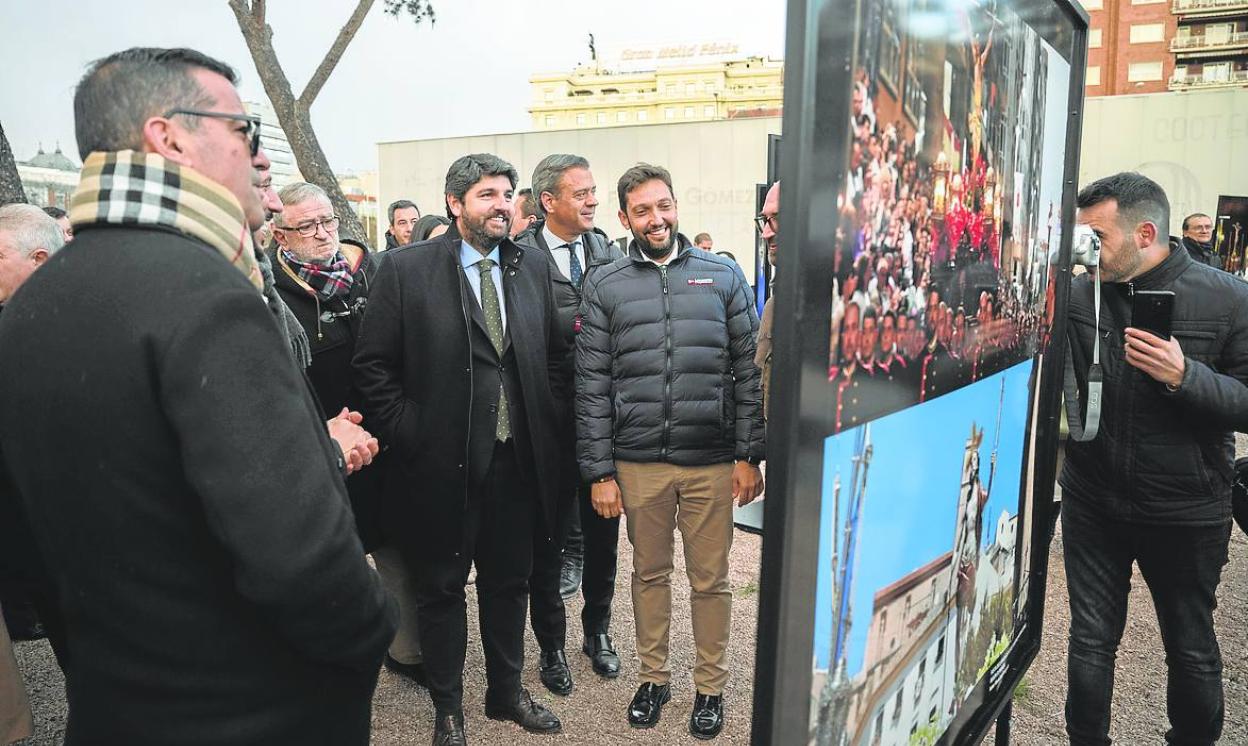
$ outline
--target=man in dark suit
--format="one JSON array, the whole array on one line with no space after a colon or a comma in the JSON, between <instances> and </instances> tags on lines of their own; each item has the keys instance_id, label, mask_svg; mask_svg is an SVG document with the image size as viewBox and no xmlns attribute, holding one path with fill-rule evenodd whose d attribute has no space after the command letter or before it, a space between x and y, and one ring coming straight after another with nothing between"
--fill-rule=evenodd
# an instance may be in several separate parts
<instances>
[{"instance_id":1,"label":"man in dark suit","mask_svg":"<svg viewBox=\"0 0 1248 746\"><path fill-rule=\"evenodd\" d=\"M557 542L539 542L535 549L533 576L531 580L531 621L541 652L539 675L544 686L555 694L566 695L573 689L573 679L565 654L566 612L562 598L576 594L583 573L584 606L582 611L583 651L590 658L593 669L601 677L616 678L621 666L609 634L612 601L616 576L619 518L604 518L596 513L589 501L590 485L580 482L575 454L574 426L570 418L563 426L560 450L567 471L569 488L557 496ZM594 180L586 158L569 154L553 154L541 160L534 171L532 183L542 218L515 238L517 244L548 259L561 328L568 346L566 365L568 380L572 380L575 364L576 319L584 285L592 272L624 255L593 223L598 202ZM573 402L567 401L567 411L570 416Z\"/></svg>"},{"instance_id":2,"label":"man in dark suit","mask_svg":"<svg viewBox=\"0 0 1248 746\"><path fill-rule=\"evenodd\" d=\"M462 707L462 675L467 639L465 586L470 563L476 563L482 639L487 667L486 716L514 721L533 732L558 732L561 722L521 686L525 620L535 532L546 542L554 542L555 498L566 486L558 433L567 396L566 344L553 297L549 263L542 255L520 248L508 238L517 174L511 165L491 154L460 157L448 170L444 195L453 227L441 237L391 251L379 270L353 360L363 408L372 427L391 448L384 510L405 561L416 577L419 626L429 689L436 713L433 744L465 744Z\"/></svg>"},{"instance_id":3,"label":"man in dark suit","mask_svg":"<svg viewBox=\"0 0 1248 746\"><path fill-rule=\"evenodd\" d=\"M344 482L345 462L264 301L250 233L265 219L258 194L259 120L244 113L231 68L193 50L135 48L95 62L76 90L74 105L83 180L71 201L72 245L53 256L6 304L0 338L0 456L24 504L57 593L69 647L67 744L368 744L372 695L384 652L395 630L395 610L365 559L354 528Z\"/></svg>"}]
</instances>

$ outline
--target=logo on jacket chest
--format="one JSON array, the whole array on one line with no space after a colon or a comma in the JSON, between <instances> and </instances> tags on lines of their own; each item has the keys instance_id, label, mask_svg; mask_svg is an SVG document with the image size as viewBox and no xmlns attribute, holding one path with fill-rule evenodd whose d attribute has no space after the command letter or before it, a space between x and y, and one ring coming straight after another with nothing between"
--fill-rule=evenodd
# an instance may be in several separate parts
<instances>
[{"instance_id":1,"label":"logo on jacket chest","mask_svg":"<svg viewBox=\"0 0 1248 746\"><path fill-rule=\"evenodd\" d=\"M691 278L687 280L687 284L690 285L700 286L705 285L714 285L714 278Z\"/></svg>"}]
</instances>

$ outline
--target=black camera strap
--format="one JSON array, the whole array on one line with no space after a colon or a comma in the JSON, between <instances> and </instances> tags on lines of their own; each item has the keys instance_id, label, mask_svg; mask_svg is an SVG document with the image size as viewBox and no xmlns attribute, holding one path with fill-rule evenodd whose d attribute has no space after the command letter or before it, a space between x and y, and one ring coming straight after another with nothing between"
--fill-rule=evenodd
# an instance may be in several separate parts
<instances>
[{"instance_id":1,"label":"black camera strap","mask_svg":"<svg viewBox=\"0 0 1248 746\"><path fill-rule=\"evenodd\" d=\"M1071 336L1068 329L1067 336L1067 346L1064 376L1064 402L1070 439L1079 442L1092 441L1098 433L1101 412L1103 375L1100 360L1100 348L1101 344L1099 324L1101 304L1101 284L1098 266L1094 278L1094 331L1092 355L1092 362L1088 369L1087 384L1086 414L1082 413L1079 390L1074 369Z\"/></svg>"}]
</instances>

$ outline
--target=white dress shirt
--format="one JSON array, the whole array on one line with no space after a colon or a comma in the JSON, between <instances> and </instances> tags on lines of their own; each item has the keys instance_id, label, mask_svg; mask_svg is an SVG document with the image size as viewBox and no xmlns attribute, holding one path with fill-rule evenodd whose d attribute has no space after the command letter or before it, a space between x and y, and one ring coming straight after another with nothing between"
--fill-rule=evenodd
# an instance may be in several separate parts
<instances>
[{"instance_id":1,"label":"white dress shirt","mask_svg":"<svg viewBox=\"0 0 1248 746\"><path fill-rule=\"evenodd\" d=\"M557 267L565 279L571 279L570 267L571 265L570 252L575 249L582 270L583 276L587 266L587 259L585 247L579 236L570 241L566 241L551 232L547 224L543 226L542 232L547 245L550 248ZM569 243L573 248L569 249Z\"/></svg>"}]
</instances>

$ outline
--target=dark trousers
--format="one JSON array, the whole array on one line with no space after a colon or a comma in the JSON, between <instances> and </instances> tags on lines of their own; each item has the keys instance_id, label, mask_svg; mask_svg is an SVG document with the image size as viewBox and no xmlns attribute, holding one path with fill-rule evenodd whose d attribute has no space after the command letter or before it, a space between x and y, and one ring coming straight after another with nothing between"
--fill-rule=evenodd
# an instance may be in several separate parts
<instances>
[{"instance_id":1,"label":"dark trousers","mask_svg":"<svg viewBox=\"0 0 1248 746\"><path fill-rule=\"evenodd\" d=\"M591 484L583 483L578 486L575 501L569 507L561 553L546 552L541 558L536 557L532 587L532 623L535 635L543 651L562 649L566 643L566 615L559 591L560 571L564 555L583 558L582 592L584 599L582 614L582 631L584 635L605 634L609 632L618 558L619 518L605 519L594 510L591 501Z\"/></svg>"},{"instance_id":2,"label":"dark trousers","mask_svg":"<svg viewBox=\"0 0 1248 746\"><path fill-rule=\"evenodd\" d=\"M463 672L467 640L465 589L470 563L476 563L480 631L487 670L487 703L506 704L520 689L523 664L525 616L538 507L532 484L519 467L513 441L496 444L491 463L481 486L470 493L466 513L464 550L457 556L409 562L416 575L419 629L431 699L439 716L462 712Z\"/></svg>"},{"instance_id":3,"label":"dark trousers","mask_svg":"<svg viewBox=\"0 0 1248 746\"><path fill-rule=\"evenodd\" d=\"M1068 653L1067 731L1073 746L1109 744L1110 706L1112 698L1116 653L1125 625L1133 561L1138 563L1156 609L1168 667L1167 710L1171 728L1165 736L1169 744L1214 744L1221 735L1224 715L1221 657L1212 618L1216 603L1215 593L1228 557L1229 525L1198 527L1136 525L1108 519L1083 500L1068 494L1061 508L1064 556L1071 611L1071 623Z\"/></svg>"}]
</instances>

